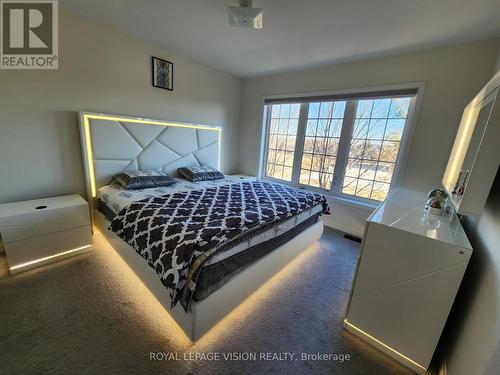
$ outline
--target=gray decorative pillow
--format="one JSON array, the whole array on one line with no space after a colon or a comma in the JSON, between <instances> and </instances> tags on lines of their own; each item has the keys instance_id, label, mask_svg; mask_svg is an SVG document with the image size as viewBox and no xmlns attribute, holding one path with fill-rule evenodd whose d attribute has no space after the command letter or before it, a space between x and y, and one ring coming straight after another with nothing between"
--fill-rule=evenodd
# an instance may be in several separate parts
<instances>
[{"instance_id":1,"label":"gray decorative pillow","mask_svg":"<svg viewBox=\"0 0 500 375\"><path fill-rule=\"evenodd\" d=\"M163 186L168 186L176 183L176 180L164 173L156 170L147 170L145 171L133 171L123 172L113 177L113 182L116 182L126 189L129 190L134 190L138 189L151 188Z\"/></svg>"},{"instance_id":2,"label":"gray decorative pillow","mask_svg":"<svg viewBox=\"0 0 500 375\"><path fill-rule=\"evenodd\" d=\"M180 174L189 180L194 182L201 181L206 181L211 180L222 179L225 177L223 173L212 167L206 166L191 166L187 167L179 168L178 171Z\"/></svg>"}]
</instances>

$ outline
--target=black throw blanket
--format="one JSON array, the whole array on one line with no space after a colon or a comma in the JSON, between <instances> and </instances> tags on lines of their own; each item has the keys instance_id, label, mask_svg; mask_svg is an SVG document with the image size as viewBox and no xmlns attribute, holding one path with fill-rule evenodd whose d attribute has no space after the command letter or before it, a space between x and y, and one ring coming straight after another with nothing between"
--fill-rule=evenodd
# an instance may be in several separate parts
<instances>
[{"instance_id":1,"label":"black throw blanket","mask_svg":"<svg viewBox=\"0 0 500 375\"><path fill-rule=\"evenodd\" d=\"M186 284L188 271L196 257L215 247L233 243L245 236L258 230L264 230L276 224L319 204L323 205L323 213L329 214L329 208L325 197L319 194L295 189L283 185L261 181L228 184L210 188L174 193L159 197L153 197L132 203L121 211L112 221L110 229L135 249L157 273L168 291L172 300L172 307L177 303Z\"/></svg>"}]
</instances>

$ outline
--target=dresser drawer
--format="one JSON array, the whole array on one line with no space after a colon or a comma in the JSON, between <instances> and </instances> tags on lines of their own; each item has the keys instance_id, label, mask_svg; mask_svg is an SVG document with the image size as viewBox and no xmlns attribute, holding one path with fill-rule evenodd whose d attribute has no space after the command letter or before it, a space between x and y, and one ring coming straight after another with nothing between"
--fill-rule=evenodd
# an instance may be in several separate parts
<instances>
[{"instance_id":1,"label":"dresser drawer","mask_svg":"<svg viewBox=\"0 0 500 375\"><path fill-rule=\"evenodd\" d=\"M62 259L90 249L92 242L91 226L88 225L80 227L66 230L35 237L29 239L6 243L4 245L11 274L13 274L37 267L41 265Z\"/></svg>"},{"instance_id":2,"label":"dresser drawer","mask_svg":"<svg viewBox=\"0 0 500 375\"><path fill-rule=\"evenodd\" d=\"M67 199L66 206L53 199L31 201L31 209L27 207L16 212L8 216L0 216L0 234L4 243L8 243L16 241L24 240L51 233L88 225L90 225L89 211L87 203L79 197L79 199ZM36 207L47 207L40 209L36 209Z\"/></svg>"}]
</instances>

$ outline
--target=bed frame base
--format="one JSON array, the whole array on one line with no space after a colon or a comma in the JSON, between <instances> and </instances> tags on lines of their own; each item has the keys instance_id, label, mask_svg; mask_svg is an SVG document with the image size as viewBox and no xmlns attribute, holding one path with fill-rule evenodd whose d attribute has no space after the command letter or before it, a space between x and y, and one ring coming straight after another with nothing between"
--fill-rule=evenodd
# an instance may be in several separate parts
<instances>
[{"instance_id":1,"label":"bed frame base","mask_svg":"<svg viewBox=\"0 0 500 375\"><path fill-rule=\"evenodd\" d=\"M200 338L261 286L270 279L295 258L321 237L323 230L323 221L319 221L267 255L240 273L219 289L202 301L192 303L190 311L186 313L178 303L172 310L170 306L171 300L165 288L155 272L133 248L122 240L114 233L108 230L109 221L99 212L94 212L95 223L111 245L145 285L190 339L194 342Z\"/></svg>"}]
</instances>

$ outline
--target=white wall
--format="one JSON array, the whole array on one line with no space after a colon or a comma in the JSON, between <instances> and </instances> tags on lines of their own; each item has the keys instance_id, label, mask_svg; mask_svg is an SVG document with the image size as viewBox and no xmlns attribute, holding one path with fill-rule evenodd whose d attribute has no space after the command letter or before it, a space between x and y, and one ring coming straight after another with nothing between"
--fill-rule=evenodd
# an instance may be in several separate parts
<instances>
[{"instance_id":1,"label":"white wall","mask_svg":"<svg viewBox=\"0 0 500 375\"><path fill-rule=\"evenodd\" d=\"M223 169L227 172L233 172L237 168L241 82L238 78L189 60L163 49L152 46L103 26L91 23L76 16L61 11L59 31L60 52L59 71L14 71L0 70L0 202L10 201L72 193L84 194L84 187L77 117L77 111L85 110L109 113L136 115L178 121L210 124L223 126ZM151 87L151 55L164 58L174 63L174 92Z\"/></svg>"},{"instance_id":2,"label":"white wall","mask_svg":"<svg viewBox=\"0 0 500 375\"><path fill-rule=\"evenodd\" d=\"M471 260L443 334L443 339L440 345L440 359L445 365L448 375L495 375L499 373L500 365L500 195L500 169L489 195L485 209L480 218L467 217L464 221L464 227L474 250ZM492 74L500 68L500 49L496 68Z\"/></svg>"},{"instance_id":3,"label":"white wall","mask_svg":"<svg viewBox=\"0 0 500 375\"><path fill-rule=\"evenodd\" d=\"M479 220L471 218L466 219L464 227L473 247L474 251L448 322L443 334L443 342L440 343L442 360L446 362L447 375L493 375L498 374L498 368L495 364L500 363L500 349L498 345L500 338L500 190L500 172L498 174L484 211Z\"/></svg>"},{"instance_id":4,"label":"white wall","mask_svg":"<svg viewBox=\"0 0 500 375\"><path fill-rule=\"evenodd\" d=\"M498 57L495 70L497 71L500 70L500 52L499 50Z\"/></svg>"},{"instance_id":5,"label":"white wall","mask_svg":"<svg viewBox=\"0 0 500 375\"><path fill-rule=\"evenodd\" d=\"M459 123L463 109L468 102L489 78L497 57L497 52L500 40L492 40L483 42L433 49L389 57L336 65L282 74L277 74L244 80L243 87L239 164L242 171L253 175L258 171L259 150L255 145L260 144L262 117L262 103L265 96L360 88L424 81L426 85L421 110L418 117L412 142L410 146L406 170L402 177L402 185L424 191L441 186L441 180ZM361 235L363 223L370 211L356 210L333 203L338 213L327 219L327 223L342 230L347 226L352 228L351 233ZM354 217L355 221L350 224L341 216L348 212L350 220Z\"/></svg>"}]
</instances>

